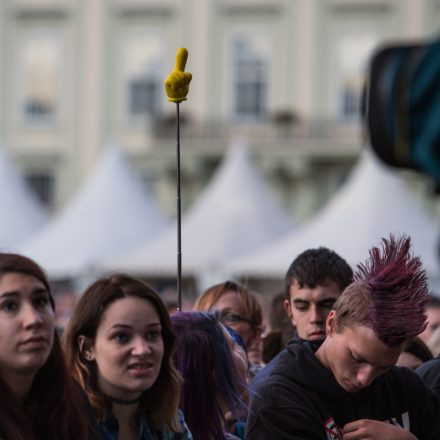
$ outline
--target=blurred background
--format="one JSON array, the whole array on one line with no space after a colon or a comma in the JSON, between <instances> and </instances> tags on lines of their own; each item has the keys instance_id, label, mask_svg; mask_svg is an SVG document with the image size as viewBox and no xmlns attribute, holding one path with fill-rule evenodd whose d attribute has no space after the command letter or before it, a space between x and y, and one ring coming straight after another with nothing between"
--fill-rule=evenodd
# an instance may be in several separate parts
<instances>
[{"instance_id":1,"label":"blurred background","mask_svg":"<svg viewBox=\"0 0 440 440\"><path fill-rule=\"evenodd\" d=\"M27 203L39 205L24 215L11 205L1 205L4 212L32 222L23 235L1 237L1 247L27 253L43 265L61 289L78 289L102 272L121 269L143 277L172 297L175 277L175 251L170 238L159 240L159 236L175 236L174 222L176 213L175 105L167 102L163 87L164 78L173 69L177 47L185 46L189 52L187 68L193 76L187 101L181 104L182 182L182 206L188 234L183 250L184 292L189 301L204 287L227 276L237 278L269 297L281 288L284 272L297 254L296 248L273 268L231 264L242 255L266 254L263 248L296 231L293 239L345 188L367 142L359 117L360 100L369 58L376 47L388 43L417 41L438 36L440 19L440 0L4 0L0 1L0 143L7 163L18 172L30 191ZM432 190L432 182L418 173L379 170L399 175L417 208L405 206L408 212L420 210L437 227L440 216L438 200ZM155 204L136 214L128 205L133 189L122 195L118 159ZM164 222L146 237L120 215L123 210L142 223L149 209ZM360 208L355 203L347 207L353 231L324 229L337 242L352 242L348 232L363 235L355 217ZM269 211L276 217L265 222L269 234L251 220L237 215L223 219L222 215L240 208L257 219ZM132 234L120 247L106 247L115 235L123 236L112 225L118 218ZM104 252L75 258L81 232L94 247ZM354 199L362 200L378 176L371 171ZM391 230L377 230L365 247L374 245ZM421 246L437 247L437 234L421 238ZM99 168L101 163L101 189L89 194ZM1 192L15 194L11 179L1 182ZM242 183L255 190L234 199ZM402 232L425 229L417 219ZM429 267L434 286L437 275L436 261ZM229 221L238 228L224 232L222 226ZM104 198L109 210L95 213ZM378 224L389 214L376 212ZM88 232L88 224L96 216L97 225ZM254 227L256 240L244 236ZM354 266L357 261L337 248ZM261 212L251 206L261 202ZM130 207L143 204L136 198ZM403 199L397 192L390 200ZM264 201L252 201L264 193ZM316 243L298 240L304 246ZM222 182L233 182L232 189ZM270 251L266 259L274 261Z\"/></svg>"}]
</instances>

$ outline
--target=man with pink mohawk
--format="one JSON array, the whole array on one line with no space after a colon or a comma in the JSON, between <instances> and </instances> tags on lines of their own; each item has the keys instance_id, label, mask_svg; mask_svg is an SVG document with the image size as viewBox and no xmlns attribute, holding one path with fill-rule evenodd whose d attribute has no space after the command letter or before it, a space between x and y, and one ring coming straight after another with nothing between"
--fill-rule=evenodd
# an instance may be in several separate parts
<instances>
[{"instance_id":1,"label":"man with pink mohawk","mask_svg":"<svg viewBox=\"0 0 440 440\"><path fill-rule=\"evenodd\" d=\"M365 440L440 440L440 402L413 371L394 366L408 341L426 328L425 308L429 301L426 275L420 259L410 254L410 237L391 237L382 240L382 246L371 248L368 261L359 265L353 281L337 300L326 321L326 339L321 343L293 339L282 354L267 381L257 388L249 412L246 439L251 440Z\"/></svg>"}]
</instances>

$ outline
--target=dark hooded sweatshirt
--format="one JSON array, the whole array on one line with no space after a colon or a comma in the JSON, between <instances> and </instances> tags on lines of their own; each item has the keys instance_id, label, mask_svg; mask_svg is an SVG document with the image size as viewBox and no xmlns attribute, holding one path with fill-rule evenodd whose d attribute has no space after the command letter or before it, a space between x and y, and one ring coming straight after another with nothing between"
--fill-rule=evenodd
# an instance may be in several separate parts
<instances>
[{"instance_id":1,"label":"dark hooded sweatshirt","mask_svg":"<svg viewBox=\"0 0 440 440\"><path fill-rule=\"evenodd\" d=\"M255 390L248 417L246 440L342 440L341 428L347 423L361 419L369 419L389 422L409 430L420 440L440 440L440 401L423 383L413 371L406 368L394 367L376 379L371 385L356 393L348 393L337 383L330 371L326 369L314 354L319 345L300 340L292 340L281 354L269 377Z\"/></svg>"}]
</instances>

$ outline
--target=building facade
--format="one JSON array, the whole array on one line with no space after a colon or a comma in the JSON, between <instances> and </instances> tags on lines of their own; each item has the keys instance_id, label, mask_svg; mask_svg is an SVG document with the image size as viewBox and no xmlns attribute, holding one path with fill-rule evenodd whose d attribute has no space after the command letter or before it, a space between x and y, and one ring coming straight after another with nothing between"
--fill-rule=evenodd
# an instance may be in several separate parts
<instances>
[{"instance_id":1,"label":"building facade","mask_svg":"<svg viewBox=\"0 0 440 440\"><path fill-rule=\"evenodd\" d=\"M164 78L173 69L177 47L186 46L189 52L187 68L193 75L188 100L181 105L182 176L183 208L189 206L209 179L228 145L234 137L246 137L257 163L280 202L300 222L310 217L341 185L365 143L359 118L359 104L368 59L373 49L384 42L409 41L435 36L439 32L440 0L2 0L0 6L0 142L11 151L31 186L53 211L60 210L89 175L107 142L115 141L123 146L142 175L154 184L164 210L172 216L175 212L175 105L167 102L163 87Z\"/></svg>"}]
</instances>

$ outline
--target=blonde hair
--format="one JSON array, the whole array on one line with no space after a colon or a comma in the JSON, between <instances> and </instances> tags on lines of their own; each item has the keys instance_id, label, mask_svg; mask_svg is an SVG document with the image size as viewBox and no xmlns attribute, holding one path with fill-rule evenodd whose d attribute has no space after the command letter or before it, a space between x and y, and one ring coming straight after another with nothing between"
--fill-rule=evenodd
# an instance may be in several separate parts
<instances>
[{"instance_id":1,"label":"blonde hair","mask_svg":"<svg viewBox=\"0 0 440 440\"><path fill-rule=\"evenodd\" d=\"M354 282L347 287L335 303L333 308L336 312L336 316L335 320L338 332L340 332L347 326L360 325L364 325L368 324L368 316L370 315L371 297L369 289L367 284L363 282Z\"/></svg>"}]
</instances>

